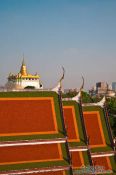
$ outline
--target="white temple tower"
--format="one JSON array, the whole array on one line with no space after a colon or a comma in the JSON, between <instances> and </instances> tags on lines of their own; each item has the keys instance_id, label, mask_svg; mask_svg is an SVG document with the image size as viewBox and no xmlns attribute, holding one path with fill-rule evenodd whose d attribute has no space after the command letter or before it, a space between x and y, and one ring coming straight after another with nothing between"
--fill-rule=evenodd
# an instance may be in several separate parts
<instances>
[{"instance_id":1,"label":"white temple tower","mask_svg":"<svg viewBox=\"0 0 116 175\"><path fill-rule=\"evenodd\" d=\"M27 73L27 69L26 65L24 61L24 59L23 59L20 71L19 73L15 75L10 73L8 77L8 81L6 85L6 88L9 89L15 90L28 89L43 89L43 85L40 82L40 76L36 73L35 75L29 74Z\"/></svg>"}]
</instances>

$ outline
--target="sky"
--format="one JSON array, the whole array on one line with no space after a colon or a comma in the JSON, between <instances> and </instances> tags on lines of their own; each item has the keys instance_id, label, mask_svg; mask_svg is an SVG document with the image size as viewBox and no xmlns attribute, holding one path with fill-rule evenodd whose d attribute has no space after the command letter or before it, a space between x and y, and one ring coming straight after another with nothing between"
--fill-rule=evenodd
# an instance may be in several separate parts
<instances>
[{"instance_id":1,"label":"sky","mask_svg":"<svg viewBox=\"0 0 116 175\"><path fill-rule=\"evenodd\" d=\"M116 80L116 0L0 0L0 85L4 85L10 72L15 74L19 72L24 53L24 55L27 68L29 73L38 73L45 88L51 88L56 85L62 73L62 65L65 69L65 78L63 84L63 88L79 88L82 81L81 77L83 74L85 81L85 90L90 89L96 82L105 81L110 84Z\"/></svg>"}]
</instances>

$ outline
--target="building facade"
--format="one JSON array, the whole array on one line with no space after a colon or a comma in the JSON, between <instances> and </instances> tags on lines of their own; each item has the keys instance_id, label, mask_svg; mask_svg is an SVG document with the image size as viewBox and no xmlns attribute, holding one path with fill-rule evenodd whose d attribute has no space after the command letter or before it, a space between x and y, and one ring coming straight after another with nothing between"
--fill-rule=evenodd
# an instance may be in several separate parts
<instances>
[{"instance_id":1,"label":"building facade","mask_svg":"<svg viewBox=\"0 0 116 175\"><path fill-rule=\"evenodd\" d=\"M116 82L112 82L112 90L115 91L116 91Z\"/></svg>"},{"instance_id":2,"label":"building facade","mask_svg":"<svg viewBox=\"0 0 116 175\"><path fill-rule=\"evenodd\" d=\"M102 94L102 95L107 93L108 88L108 84L105 82L97 82L96 85L96 92L98 95Z\"/></svg>"}]
</instances>

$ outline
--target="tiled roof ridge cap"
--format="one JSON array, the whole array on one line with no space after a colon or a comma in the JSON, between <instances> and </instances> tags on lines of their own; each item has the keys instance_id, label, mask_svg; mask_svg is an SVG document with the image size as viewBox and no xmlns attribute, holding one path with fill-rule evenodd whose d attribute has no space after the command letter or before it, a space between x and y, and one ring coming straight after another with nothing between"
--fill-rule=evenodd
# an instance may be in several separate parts
<instances>
[{"instance_id":1,"label":"tiled roof ridge cap","mask_svg":"<svg viewBox=\"0 0 116 175\"><path fill-rule=\"evenodd\" d=\"M91 153L91 156L94 157L103 157L110 156L114 156L116 153L115 151L109 151L105 152L99 152Z\"/></svg>"},{"instance_id":2,"label":"tiled roof ridge cap","mask_svg":"<svg viewBox=\"0 0 116 175\"><path fill-rule=\"evenodd\" d=\"M66 138L59 138L55 139L45 139L31 140L27 140L13 141L8 141L0 142L0 147L9 146L13 146L28 145L34 145L39 144L37 145L42 144L46 144L61 143L65 143L66 142Z\"/></svg>"},{"instance_id":3,"label":"tiled roof ridge cap","mask_svg":"<svg viewBox=\"0 0 116 175\"><path fill-rule=\"evenodd\" d=\"M31 173L29 174L33 173L37 173L52 172L61 171L65 171L70 169L70 166L52 166L52 167L38 168L29 169L19 170L15 170L0 172L0 175L16 175L27 174Z\"/></svg>"}]
</instances>

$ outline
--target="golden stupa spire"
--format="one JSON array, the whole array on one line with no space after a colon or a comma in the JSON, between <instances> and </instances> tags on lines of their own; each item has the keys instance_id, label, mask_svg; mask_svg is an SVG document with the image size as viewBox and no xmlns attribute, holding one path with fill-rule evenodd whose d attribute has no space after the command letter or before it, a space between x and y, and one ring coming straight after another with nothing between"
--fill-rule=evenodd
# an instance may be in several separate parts
<instances>
[{"instance_id":1,"label":"golden stupa spire","mask_svg":"<svg viewBox=\"0 0 116 175\"><path fill-rule=\"evenodd\" d=\"M24 53L23 55L23 59L21 67L20 72L22 76L26 76L27 74L27 70L26 65L24 59Z\"/></svg>"},{"instance_id":2,"label":"golden stupa spire","mask_svg":"<svg viewBox=\"0 0 116 175\"><path fill-rule=\"evenodd\" d=\"M25 65L24 55L23 53L23 58L22 65Z\"/></svg>"}]
</instances>

